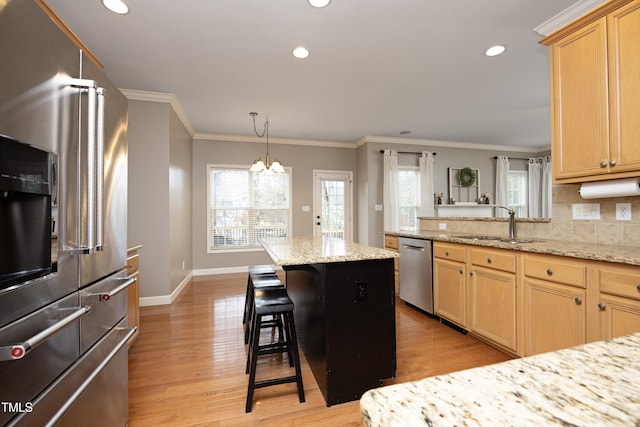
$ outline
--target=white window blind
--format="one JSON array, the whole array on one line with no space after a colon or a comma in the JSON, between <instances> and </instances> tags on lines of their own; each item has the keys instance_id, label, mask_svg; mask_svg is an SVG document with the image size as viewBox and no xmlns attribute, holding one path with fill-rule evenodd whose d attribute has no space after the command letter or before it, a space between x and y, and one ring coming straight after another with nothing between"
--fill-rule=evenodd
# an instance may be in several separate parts
<instances>
[{"instance_id":1,"label":"white window blind","mask_svg":"<svg viewBox=\"0 0 640 427\"><path fill-rule=\"evenodd\" d=\"M250 172L247 167L223 167L208 165L208 252L221 250L240 249L248 249L259 247L258 239L269 237L285 237L289 235L291 221L290 214L290 168L284 173L271 173L267 172L257 173Z\"/></svg>"},{"instance_id":2,"label":"white window blind","mask_svg":"<svg viewBox=\"0 0 640 427\"><path fill-rule=\"evenodd\" d=\"M418 223L417 217L420 211L419 169L415 167L404 167L400 166L398 170L399 200L400 212L400 231L416 231Z\"/></svg>"},{"instance_id":3,"label":"white window blind","mask_svg":"<svg viewBox=\"0 0 640 427\"><path fill-rule=\"evenodd\" d=\"M524 218L528 216L528 177L526 171L509 170L507 187L508 203L508 207L512 209L516 212L516 216L520 218Z\"/></svg>"}]
</instances>

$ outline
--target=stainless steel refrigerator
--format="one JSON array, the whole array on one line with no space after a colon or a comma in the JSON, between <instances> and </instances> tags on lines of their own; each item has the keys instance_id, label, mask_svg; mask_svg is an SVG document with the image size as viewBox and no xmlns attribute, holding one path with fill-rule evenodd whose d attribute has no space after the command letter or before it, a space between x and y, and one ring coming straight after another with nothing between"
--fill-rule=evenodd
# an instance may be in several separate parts
<instances>
[{"instance_id":1,"label":"stainless steel refrigerator","mask_svg":"<svg viewBox=\"0 0 640 427\"><path fill-rule=\"evenodd\" d=\"M124 426L128 419L128 338L134 331L126 325L127 289L133 282L126 275L127 217L127 100L104 74L58 26L38 3L32 0L10 0L0 4L0 204L0 400L0 425L83 425L89 421L92 426Z\"/></svg>"}]
</instances>

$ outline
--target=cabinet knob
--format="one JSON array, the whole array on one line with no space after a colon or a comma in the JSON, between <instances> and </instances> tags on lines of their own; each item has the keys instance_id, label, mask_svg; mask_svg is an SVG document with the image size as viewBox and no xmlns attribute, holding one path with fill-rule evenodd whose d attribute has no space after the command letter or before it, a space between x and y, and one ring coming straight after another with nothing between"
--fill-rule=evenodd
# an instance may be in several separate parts
<instances>
[{"instance_id":1,"label":"cabinet knob","mask_svg":"<svg viewBox=\"0 0 640 427\"><path fill-rule=\"evenodd\" d=\"M606 305L603 303L599 303L598 306L599 309L603 311L606 309Z\"/></svg>"},{"instance_id":2,"label":"cabinet knob","mask_svg":"<svg viewBox=\"0 0 640 427\"><path fill-rule=\"evenodd\" d=\"M459 271L460 274L463 274L463 270L461 268Z\"/></svg>"},{"instance_id":3,"label":"cabinet knob","mask_svg":"<svg viewBox=\"0 0 640 427\"><path fill-rule=\"evenodd\" d=\"M445 253L445 256L449 256L449 252L447 250Z\"/></svg>"},{"instance_id":4,"label":"cabinet knob","mask_svg":"<svg viewBox=\"0 0 640 427\"><path fill-rule=\"evenodd\" d=\"M609 162L610 166L614 167L612 166L616 166L616 160L612 160Z\"/></svg>"},{"instance_id":5,"label":"cabinet knob","mask_svg":"<svg viewBox=\"0 0 640 427\"><path fill-rule=\"evenodd\" d=\"M600 167L603 168L605 168L607 166L607 162L603 161L600 163Z\"/></svg>"},{"instance_id":6,"label":"cabinet knob","mask_svg":"<svg viewBox=\"0 0 640 427\"><path fill-rule=\"evenodd\" d=\"M474 274L472 270L469 274L471 275L469 276L473 276Z\"/></svg>"},{"instance_id":7,"label":"cabinet knob","mask_svg":"<svg viewBox=\"0 0 640 427\"><path fill-rule=\"evenodd\" d=\"M640 284L638 284L636 288L640 293Z\"/></svg>"},{"instance_id":8,"label":"cabinet knob","mask_svg":"<svg viewBox=\"0 0 640 427\"><path fill-rule=\"evenodd\" d=\"M550 268L549 267L546 271L549 276L551 276L553 274L553 270Z\"/></svg>"},{"instance_id":9,"label":"cabinet knob","mask_svg":"<svg viewBox=\"0 0 640 427\"><path fill-rule=\"evenodd\" d=\"M488 264L491 264L492 262L491 258L488 258L487 261Z\"/></svg>"},{"instance_id":10,"label":"cabinet knob","mask_svg":"<svg viewBox=\"0 0 640 427\"><path fill-rule=\"evenodd\" d=\"M582 299L578 297L576 297L575 300L576 304L580 305L581 303L582 305Z\"/></svg>"}]
</instances>

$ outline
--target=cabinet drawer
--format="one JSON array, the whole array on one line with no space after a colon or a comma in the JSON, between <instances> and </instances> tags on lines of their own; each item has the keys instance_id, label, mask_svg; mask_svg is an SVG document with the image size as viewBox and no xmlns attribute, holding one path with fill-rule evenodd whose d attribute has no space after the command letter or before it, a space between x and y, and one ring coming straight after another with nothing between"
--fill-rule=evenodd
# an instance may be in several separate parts
<instances>
[{"instance_id":1,"label":"cabinet drawer","mask_svg":"<svg viewBox=\"0 0 640 427\"><path fill-rule=\"evenodd\" d=\"M640 267L634 267L616 266L606 267L600 267L600 290L601 292L640 300Z\"/></svg>"},{"instance_id":2,"label":"cabinet drawer","mask_svg":"<svg viewBox=\"0 0 640 427\"><path fill-rule=\"evenodd\" d=\"M396 250L397 252L398 248L398 237L396 236L385 235L384 238L384 247L387 249Z\"/></svg>"},{"instance_id":3,"label":"cabinet drawer","mask_svg":"<svg viewBox=\"0 0 640 427\"><path fill-rule=\"evenodd\" d=\"M139 253L134 255L127 258L127 273L129 276L139 270Z\"/></svg>"},{"instance_id":4,"label":"cabinet drawer","mask_svg":"<svg viewBox=\"0 0 640 427\"><path fill-rule=\"evenodd\" d=\"M507 251L483 249L477 249L475 248L471 250L471 262L475 265L504 271L514 273L516 272L516 255Z\"/></svg>"},{"instance_id":5,"label":"cabinet drawer","mask_svg":"<svg viewBox=\"0 0 640 427\"><path fill-rule=\"evenodd\" d=\"M586 262L572 261L564 257L527 255L525 258L524 271L526 276L582 288L586 288L586 274L587 266Z\"/></svg>"},{"instance_id":6,"label":"cabinet drawer","mask_svg":"<svg viewBox=\"0 0 640 427\"><path fill-rule=\"evenodd\" d=\"M458 245L438 242L434 242L433 251L434 257L452 260L454 261L465 262L466 246L462 245Z\"/></svg>"}]
</instances>

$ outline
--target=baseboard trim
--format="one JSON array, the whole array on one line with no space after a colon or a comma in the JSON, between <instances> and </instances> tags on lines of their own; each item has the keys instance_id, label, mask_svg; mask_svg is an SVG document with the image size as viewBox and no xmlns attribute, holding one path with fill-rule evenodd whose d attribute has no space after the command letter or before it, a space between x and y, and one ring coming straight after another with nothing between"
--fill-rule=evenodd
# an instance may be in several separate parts
<instances>
[{"instance_id":1,"label":"baseboard trim","mask_svg":"<svg viewBox=\"0 0 640 427\"><path fill-rule=\"evenodd\" d=\"M139 297L139 307L163 305L168 305L172 304L191 281L193 277L199 276L216 275L239 273L248 273L248 266L239 266L237 267L228 267L204 269L200 269L194 270L188 274L185 278L170 295L164 295L148 297ZM276 266L273 268L277 271L283 268Z\"/></svg>"}]
</instances>

